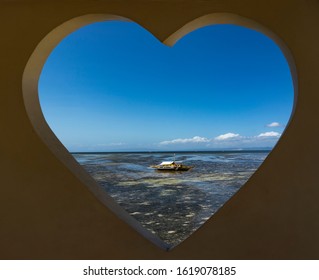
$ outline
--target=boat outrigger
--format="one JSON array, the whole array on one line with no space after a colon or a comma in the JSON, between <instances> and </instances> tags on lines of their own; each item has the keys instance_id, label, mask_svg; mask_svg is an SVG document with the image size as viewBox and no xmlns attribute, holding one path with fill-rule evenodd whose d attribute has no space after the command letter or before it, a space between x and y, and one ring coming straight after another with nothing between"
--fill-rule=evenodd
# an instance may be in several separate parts
<instances>
[{"instance_id":1,"label":"boat outrigger","mask_svg":"<svg viewBox=\"0 0 319 280\"><path fill-rule=\"evenodd\" d=\"M192 166L188 166L178 163L174 161L164 161L158 165L154 165L150 166L150 167L155 169L159 171L187 171L192 168Z\"/></svg>"}]
</instances>

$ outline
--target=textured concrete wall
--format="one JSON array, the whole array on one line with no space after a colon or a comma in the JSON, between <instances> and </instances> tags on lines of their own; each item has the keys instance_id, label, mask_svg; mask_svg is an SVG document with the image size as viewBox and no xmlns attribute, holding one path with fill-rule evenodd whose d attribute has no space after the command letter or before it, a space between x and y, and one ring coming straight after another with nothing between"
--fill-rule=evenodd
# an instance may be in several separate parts
<instances>
[{"instance_id":1,"label":"textured concrete wall","mask_svg":"<svg viewBox=\"0 0 319 280\"><path fill-rule=\"evenodd\" d=\"M128 0L116 1L98 0L58 1L54 0L36 1L0 1L1 62L0 67L0 172L1 176L0 193L0 259L282 259L319 258L319 162L319 109L319 3L315 0L265 0L147 1ZM122 212L109 199L98 192L94 181L77 166L43 121L37 98L37 79L42 66L51 49L65 36L82 25L99 20L110 19L110 14L135 21L151 32L160 40L170 44L175 40L196 27L215 22L233 22L261 30L279 43L291 64L296 88L295 110L289 125L275 148L260 168L232 199L200 229L185 241L169 252L161 248L142 235L147 235ZM216 13L225 13L217 18Z\"/></svg>"}]
</instances>

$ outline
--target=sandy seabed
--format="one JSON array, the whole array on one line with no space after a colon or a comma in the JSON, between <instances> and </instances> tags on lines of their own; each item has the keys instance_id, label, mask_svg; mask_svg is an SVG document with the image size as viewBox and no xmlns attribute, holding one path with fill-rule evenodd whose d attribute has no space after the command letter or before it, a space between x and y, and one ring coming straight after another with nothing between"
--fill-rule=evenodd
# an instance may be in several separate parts
<instances>
[{"instance_id":1,"label":"sandy seabed","mask_svg":"<svg viewBox=\"0 0 319 280\"><path fill-rule=\"evenodd\" d=\"M112 196L124 209L150 231L172 246L176 245L185 239L208 219L243 185L256 170L268 155L269 151L241 151L239 152L194 152L176 153L175 160L194 167L190 170L182 172L166 172L153 170L149 166L167 160L173 160L173 153L73 153L74 157L108 194Z\"/></svg>"}]
</instances>

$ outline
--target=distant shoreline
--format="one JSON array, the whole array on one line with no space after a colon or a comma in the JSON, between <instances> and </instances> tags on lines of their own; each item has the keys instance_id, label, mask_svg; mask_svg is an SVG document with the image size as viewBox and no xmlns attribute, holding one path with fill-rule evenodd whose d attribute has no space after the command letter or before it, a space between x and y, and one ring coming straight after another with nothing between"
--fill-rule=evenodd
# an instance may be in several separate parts
<instances>
[{"instance_id":1,"label":"distant shoreline","mask_svg":"<svg viewBox=\"0 0 319 280\"><path fill-rule=\"evenodd\" d=\"M248 153L246 152L253 153L260 153L271 152L272 148L265 148L261 149L240 149L242 150L237 149L231 150L232 149L218 150L212 150L192 151L104 151L94 152L90 151L86 152L69 152L72 154L117 154L130 153L135 154L133 153L140 154L140 153L147 154L157 153L166 154L170 154L174 153L179 154L204 153Z\"/></svg>"}]
</instances>

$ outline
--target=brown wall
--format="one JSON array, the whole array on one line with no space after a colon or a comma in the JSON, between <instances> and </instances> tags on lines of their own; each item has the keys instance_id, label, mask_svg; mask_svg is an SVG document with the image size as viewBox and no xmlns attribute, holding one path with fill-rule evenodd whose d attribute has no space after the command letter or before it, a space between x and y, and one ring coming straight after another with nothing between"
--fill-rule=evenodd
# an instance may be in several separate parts
<instances>
[{"instance_id":1,"label":"brown wall","mask_svg":"<svg viewBox=\"0 0 319 280\"><path fill-rule=\"evenodd\" d=\"M38 1L0 1L1 40L0 47L0 126L1 130L0 145L0 259L308 259L319 259L319 109L319 2L315 0L275 0L149 1L126 0L118 1L97 0L59 1L54 0ZM39 71L51 49L67 34L79 26L97 20L107 19L112 14L136 21L161 40L170 43L175 39L169 36L196 18L213 13L225 13L218 18L212 15L193 22L176 34L176 39L195 27L215 22L233 22L264 31L281 45L292 67L296 90L295 112L288 127L276 147L257 172L225 206L194 234L168 253L155 245L121 219L131 222L108 198L99 193L94 181L77 166L44 123L37 101L37 82ZM120 220L105 204L122 216ZM97 13L102 16L84 16Z\"/></svg>"}]
</instances>

